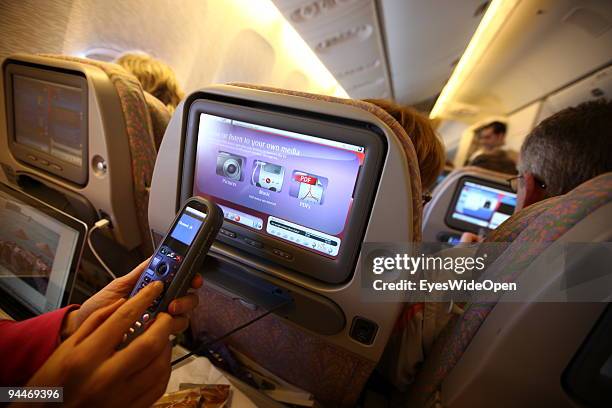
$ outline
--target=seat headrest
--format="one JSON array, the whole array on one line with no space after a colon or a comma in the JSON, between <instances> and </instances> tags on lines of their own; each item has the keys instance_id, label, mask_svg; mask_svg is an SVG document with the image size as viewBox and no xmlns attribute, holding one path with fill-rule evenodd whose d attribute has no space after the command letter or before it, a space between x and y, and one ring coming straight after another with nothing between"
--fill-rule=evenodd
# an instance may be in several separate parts
<instances>
[{"instance_id":1,"label":"seat headrest","mask_svg":"<svg viewBox=\"0 0 612 408\"><path fill-rule=\"evenodd\" d=\"M421 241L422 208L422 193L420 173L416 151L412 142L404 129L394 118L381 108L373 104L361 100L340 98L329 96L263 86L241 83L231 83L230 85L269 92L294 96L334 103L353 106L365 110L384 122L393 132L401 144L408 168L410 180L414 213L413 214L413 225L414 241L417 242Z\"/></svg>"},{"instance_id":2,"label":"seat headrest","mask_svg":"<svg viewBox=\"0 0 612 408\"><path fill-rule=\"evenodd\" d=\"M489 235L487 242L513 242L502 254L496 262L502 262L506 270L521 271L534 260L551 244L597 209L612 202L612 172L603 174L584 183L564 195L555 197L532 205L513 216ZM445 345L440 357L441 364L432 379L427 379L437 386L457 363L487 316L495 306L495 302L477 302L469 305L467 309L443 334L438 341ZM544 245L528 245L536 242Z\"/></svg>"},{"instance_id":3,"label":"seat headrest","mask_svg":"<svg viewBox=\"0 0 612 408\"><path fill-rule=\"evenodd\" d=\"M159 150L165 131L172 115L167 107L157 98L144 90L145 100L151 121L153 135L156 150Z\"/></svg>"}]
</instances>

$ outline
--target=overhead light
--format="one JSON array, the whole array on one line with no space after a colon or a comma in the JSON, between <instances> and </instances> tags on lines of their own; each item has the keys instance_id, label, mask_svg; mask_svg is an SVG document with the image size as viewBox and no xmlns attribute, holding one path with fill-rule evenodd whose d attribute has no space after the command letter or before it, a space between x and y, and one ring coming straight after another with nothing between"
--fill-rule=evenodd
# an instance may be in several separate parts
<instances>
[{"instance_id":1,"label":"overhead light","mask_svg":"<svg viewBox=\"0 0 612 408\"><path fill-rule=\"evenodd\" d=\"M521 0L492 0L468 45L443 89L434 106L430 113L430 118L435 118L441 116L447 108L449 103L457 93L459 87L466 81L476 65L480 60L520 1Z\"/></svg>"}]
</instances>

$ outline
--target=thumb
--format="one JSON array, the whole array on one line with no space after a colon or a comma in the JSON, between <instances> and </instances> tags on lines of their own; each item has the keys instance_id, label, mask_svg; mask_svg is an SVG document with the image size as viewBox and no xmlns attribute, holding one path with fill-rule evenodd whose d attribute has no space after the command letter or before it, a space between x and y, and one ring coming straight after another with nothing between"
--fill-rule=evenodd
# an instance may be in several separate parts
<instances>
[{"instance_id":1,"label":"thumb","mask_svg":"<svg viewBox=\"0 0 612 408\"><path fill-rule=\"evenodd\" d=\"M137 282L140 276L144 271L149 263L152 257L149 257L127 274L123 276L116 279L109 283L108 288L114 291L118 291L122 292L126 291L130 291Z\"/></svg>"}]
</instances>

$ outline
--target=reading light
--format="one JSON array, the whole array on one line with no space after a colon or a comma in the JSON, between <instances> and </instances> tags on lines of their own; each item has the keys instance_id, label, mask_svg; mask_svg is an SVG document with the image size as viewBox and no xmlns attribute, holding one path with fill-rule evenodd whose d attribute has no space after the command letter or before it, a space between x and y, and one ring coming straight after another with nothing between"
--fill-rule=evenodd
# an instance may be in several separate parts
<instances>
[{"instance_id":1,"label":"reading light","mask_svg":"<svg viewBox=\"0 0 612 408\"><path fill-rule=\"evenodd\" d=\"M257 32L268 39L273 40L283 51L276 54L281 64L285 58L290 60L286 61L299 68L317 88L322 89L318 92L345 98L349 97L347 93L307 44L280 12L271 0L234 0L235 5L248 16Z\"/></svg>"},{"instance_id":2,"label":"reading light","mask_svg":"<svg viewBox=\"0 0 612 408\"><path fill-rule=\"evenodd\" d=\"M487 10L478 26L465 51L461 57L450 78L443 89L430 113L431 119L441 116L451 100L456 94L460 86L466 81L476 65L480 60L511 14L521 0L492 0Z\"/></svg>"}]
</instances>

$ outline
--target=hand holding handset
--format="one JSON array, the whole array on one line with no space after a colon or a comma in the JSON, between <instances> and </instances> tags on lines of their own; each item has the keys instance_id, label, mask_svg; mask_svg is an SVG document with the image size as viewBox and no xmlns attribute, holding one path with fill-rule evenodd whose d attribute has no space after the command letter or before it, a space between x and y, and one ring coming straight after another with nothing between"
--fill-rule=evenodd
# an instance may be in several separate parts
<instances>
[{"instance_id":1,"label":"hand holding handset","mask_svg":"<svg viewBox=\"0 0 612 408\"><path fill-rule=\"evenodd\" d=\"M144 331L147 325L160 312L165 312L172 300L185 294L194 275L201 265L223 222L223 212L216 204L198 197L192 197L186 202L174 221L171 228L154 254L149 264L139 279L129 297L135 296L142 288L155 281L162 281L164 285L164 291L135 323L124 336L124 340L118 348L123 348Z\"/></svg>"}]
</instances>

